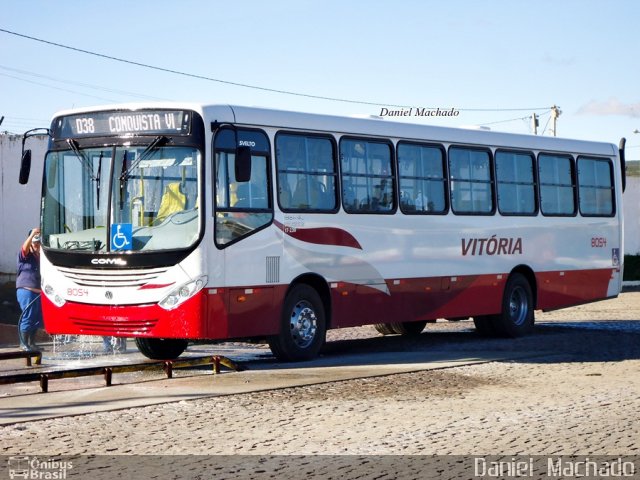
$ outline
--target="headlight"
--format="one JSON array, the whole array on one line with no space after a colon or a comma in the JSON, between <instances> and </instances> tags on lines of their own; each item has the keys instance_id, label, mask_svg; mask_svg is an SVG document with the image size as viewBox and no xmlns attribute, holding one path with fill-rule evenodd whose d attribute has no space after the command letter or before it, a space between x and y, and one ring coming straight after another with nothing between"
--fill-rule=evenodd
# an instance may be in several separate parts
<instances>
[{"instance_id":1,"label":"headlight","mask_svg":"<svg viewBox=\"0 0 640 480\"><path fill-rule=\"evenodd\" d=\"M44 285L43 291L45 294L55 305L59 307L63 306L66 302L64 298L57 294L55 290L51 285L47 284Z\"/></svg>"},{"instance_id":2,"label":"headlight","mask_svg":"<svg viewBox=\"0 0 640 480\"><path fill-rule=\"evenodd\" d=\"M170 293L159 302L159 306L167 310L173 309L188 299L194 296L198 292L203 289L207 282L207 276L204 275L194 280L180 286L171 291Z\"/></svg>"}]
</instances>

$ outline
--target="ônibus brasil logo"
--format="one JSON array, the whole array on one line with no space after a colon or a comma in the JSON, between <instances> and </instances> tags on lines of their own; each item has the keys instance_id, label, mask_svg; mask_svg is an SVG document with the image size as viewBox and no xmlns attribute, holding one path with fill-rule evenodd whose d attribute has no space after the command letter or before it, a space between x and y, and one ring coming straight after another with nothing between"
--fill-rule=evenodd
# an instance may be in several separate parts
<instances>
[{"instance_id":1,"label":"\u00f4nibus brasil logo","mask_svg":"<svg viewBox=\"0 0 640 480\"><path fill-rule=\"evenodd\" d=\"M73 469L73 462L49 458L43 461L37 457L23 456L10 456L8 459L9 479L21 478L25 479L50 480L63 480L67 478L67 471Z\"/></svg>"}]
</instances>

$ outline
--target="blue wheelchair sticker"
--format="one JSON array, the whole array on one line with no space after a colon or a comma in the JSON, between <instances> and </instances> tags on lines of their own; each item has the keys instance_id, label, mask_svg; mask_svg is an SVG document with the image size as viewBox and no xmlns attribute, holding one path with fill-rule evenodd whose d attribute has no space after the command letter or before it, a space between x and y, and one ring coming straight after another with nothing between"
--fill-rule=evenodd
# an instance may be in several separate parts
<instances>
[{"instance_id":1,"label":"blue wheelchair sticker","mask_svg":"<svg viewBox=\"0 0 640 480\"><path fill-rule=\"evenodd\" d=\"M111 225L111 251L123 251L132 249L132 223L118 223Z\"/></svg>"}]
</instances>

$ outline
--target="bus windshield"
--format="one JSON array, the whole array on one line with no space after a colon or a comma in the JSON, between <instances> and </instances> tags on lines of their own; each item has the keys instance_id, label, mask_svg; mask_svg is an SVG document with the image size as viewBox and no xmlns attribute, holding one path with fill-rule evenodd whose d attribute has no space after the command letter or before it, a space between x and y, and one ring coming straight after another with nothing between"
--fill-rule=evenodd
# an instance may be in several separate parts
<instances>
[{"instance_id":1,"label":"bus windshield","mask_svg":"<svg viewBox=\"0 0 640 480\"><path fill-rule=\"evenodd\" d=\"M102 147L80 149L73 140L68 141L70 150L50 151L45 158L42 239L43 246L51 249L95 252L150 251L187 248L196 242L199 236L200 220L198 182L201 153L195 148L182 146L164 146L166 137L158 137L147 145Z\"/></svg>"}]
</instances>

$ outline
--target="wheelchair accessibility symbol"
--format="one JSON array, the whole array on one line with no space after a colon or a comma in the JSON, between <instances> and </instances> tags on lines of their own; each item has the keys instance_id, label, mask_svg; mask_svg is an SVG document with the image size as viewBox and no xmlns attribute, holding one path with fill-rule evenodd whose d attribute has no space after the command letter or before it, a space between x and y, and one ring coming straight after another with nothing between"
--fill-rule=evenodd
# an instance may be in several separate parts
<instances>
[{"instance_id":1,"label":"wheelchair accessibility symbol","mask_svg":"<svg viewBox=\"0 0 640 480\"><path fill-rule=\"evenodd\" d=\"M128 223L124 223L120 224L111 224L111 250L115 251L132 250L132 224Z\"/></svg>"}]
</instances>

